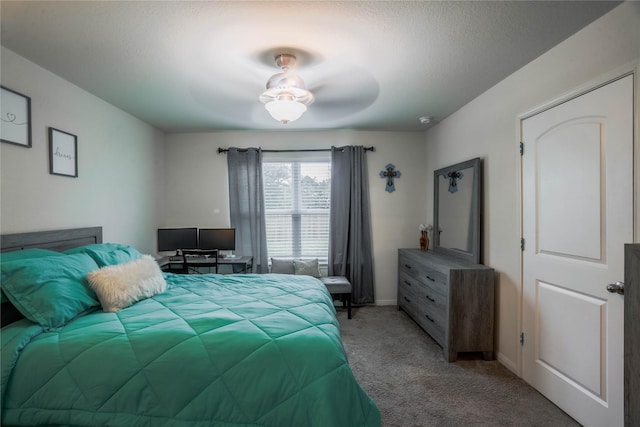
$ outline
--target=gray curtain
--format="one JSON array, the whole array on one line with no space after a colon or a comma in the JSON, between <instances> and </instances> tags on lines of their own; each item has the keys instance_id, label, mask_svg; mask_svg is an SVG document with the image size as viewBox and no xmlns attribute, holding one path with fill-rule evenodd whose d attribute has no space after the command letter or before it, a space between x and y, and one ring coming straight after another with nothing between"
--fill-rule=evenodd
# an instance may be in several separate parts
<instances>
[{"instance_id":1,"label":"gray curtain","mask_svg":"<svg viewBox=\"0 0 640 427\"><path fill-rule=\"evenodd\" d=\"M262 177L262 153L261 149L252 148L248 149L229 148L227 155L229 184L230 221L231 227L236 229L236 252L241 255L253 255L253 272L262 273L268 272L266 233L264 210L264 199Z\"/></svg>"},{"instance_id":2,"label":"gray curtain","mask_svg":"<svg viewBox=\"0 0 640 427\"><path fill-rule=\"evenodd\" d=\"M346 276L351 282L353 289L352 297L355 304L365 304L374 302L374 282L368 176L366 158L366 153L363 146L346 146L344 147L332 147L331 208L330 214L329 275Z\"/></svg>"}]
</instances>

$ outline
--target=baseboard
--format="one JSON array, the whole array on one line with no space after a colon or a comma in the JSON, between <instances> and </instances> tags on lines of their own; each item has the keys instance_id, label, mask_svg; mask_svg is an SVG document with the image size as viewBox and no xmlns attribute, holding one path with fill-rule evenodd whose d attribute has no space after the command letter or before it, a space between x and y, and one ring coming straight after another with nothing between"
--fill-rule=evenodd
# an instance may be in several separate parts
<instances>
[{"instance_id":1,"label":"baseboard","mask_svg":"<svg viewBox=\"0 0 640 427\"><path fill-rule=\"evenodd\" d=\"M510 359L506 357L505 357L503 353L498 352L496 357L499 363L500 363L515 374L515 375L519 376L516 363Z\"/></svg>"},{"instance_id":2,"label":"baseboard","mask_svg":"<svg viewBox=\"0 0 640 427\"><path fill-rule=\"evenodd\" d=\"M374 304L377 306L384 306L397 305L397 300L395 299L391 300L376 300Z\"/></svg>"}]
</instances>

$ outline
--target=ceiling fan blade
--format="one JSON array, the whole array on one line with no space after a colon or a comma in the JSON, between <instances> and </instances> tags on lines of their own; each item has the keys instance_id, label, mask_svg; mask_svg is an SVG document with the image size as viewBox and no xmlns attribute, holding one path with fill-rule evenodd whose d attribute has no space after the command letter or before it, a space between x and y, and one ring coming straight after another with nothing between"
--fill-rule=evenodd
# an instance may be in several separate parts
<instances>
[{"instance_id":1,"label":"ceiling fan blade","mask_svg":"<svg viewBox=\"0 0 640 427\"><path fill-rule=\"evenodd\" d=\"M366 70L359 67L352 67L340 73L330 76L326 76L320 80L312 81L310 91L315 95L315 103L309 107L309 112L323 120L336 120L359 112L372 105L378 97L380 88L376 79Z\"/></svg>"}]
</instances>

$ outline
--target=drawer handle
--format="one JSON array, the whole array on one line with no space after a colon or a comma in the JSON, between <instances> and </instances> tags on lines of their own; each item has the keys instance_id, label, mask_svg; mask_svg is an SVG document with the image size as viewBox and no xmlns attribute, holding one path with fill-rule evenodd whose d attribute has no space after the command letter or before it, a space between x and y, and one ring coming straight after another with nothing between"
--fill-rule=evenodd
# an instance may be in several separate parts
<instances>
[{"instance_id":1,"label":"drawer handle","mask_svg":"<svg viewBox=\"0 0 640 427\"><path fill-rule=\"evenodd\" d=\"M429 301L434 302L435 302L435 299L432 298L428 295L426 295L426 297Z\"/></svg>"},{"instance_id":2,"label":"drawer handle","mask_svg":"<svg viewBox=\"0 0 640 427\"><path fill-rule=\"evenodd\" d=\"M411 283L405 280L404 283L408 285L409 286L411 286Z\"/></svg>"},{"instance_id":3,"label":"drawer handle","mask_svg":"<svg viewBox=\"0 0 640 427\"><path fill-rule=\"evenodd\" d=\"M427 279L433 282L435 282L435 279L429 276L430 275L425 275Z\"/></svg>"},{"instance_id":4,"label":"drawer handle","mask_svg":"<svg viewBox=\"0 0 640 427\"><path fill-rule=\"evenodd\" d=\"M409 299L405 296L406 297L403 297L406 301L410 303L412 301Z\"/></svg>"},{"instance_id":5,"label":"drawer handle","mask_svg":"<svg viewBox=\"0 0 640 427\"><path fill-rule=\"evenodd\" d=\"M409 265L407 264L406 264L404 264L405 267L409 269L413 268Z\"/></svg>"},{"instance_id":6,"label":"drawer handle","mask_svg":"<svg viewBox=\"0 0 640 427\"><path fill-rule=\"evenodd\" d=\"M430 315L425 315L425 316L429 321L434 322L434 319L429 316Z\"/></svg>"}]
</instances>

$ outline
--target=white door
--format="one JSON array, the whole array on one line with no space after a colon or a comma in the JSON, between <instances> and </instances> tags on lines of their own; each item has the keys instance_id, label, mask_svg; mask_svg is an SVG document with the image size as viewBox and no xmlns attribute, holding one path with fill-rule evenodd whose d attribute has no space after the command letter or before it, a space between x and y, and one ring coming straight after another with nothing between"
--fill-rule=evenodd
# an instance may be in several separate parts
<instances>
[{"instance_id":1,"label":"white door","mask_svg":"<svg viewBox=\"0 0 640 427\"><path fill-rule=\"evenodd\" d=\"M522 160L523 186L523 271L524 279L523 302L523 378L584 426L623 426L623 295L607 292L606 285L623 279L624 244L633 240L633 75L624 77L522 121L524 149Z\"/></svg>"}]
</instances>

